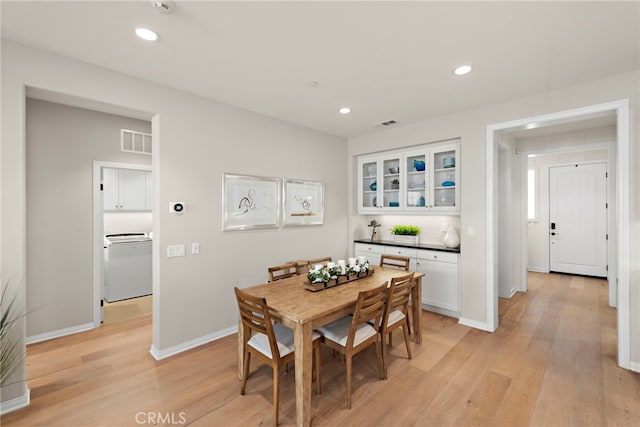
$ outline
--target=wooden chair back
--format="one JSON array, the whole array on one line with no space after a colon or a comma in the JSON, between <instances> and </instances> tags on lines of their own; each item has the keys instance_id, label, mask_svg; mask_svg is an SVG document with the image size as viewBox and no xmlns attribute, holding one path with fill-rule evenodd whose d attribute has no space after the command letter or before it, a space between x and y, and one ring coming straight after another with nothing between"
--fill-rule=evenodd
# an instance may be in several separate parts
<instances>
[{"instance_id":1,"label":"wooden chair back","mask_svg":"<svg viewBox=\"0 0 640 427\"><path fill-rule=\"evenodd\" d=\"M361 291L358 296L351 326L346 344L346 348L352 348L354 341L358 325L365 323L372 323L375 329L379 329L384 312L384 306L387 295L387 281L379 286L368 291Z\"/></svg>"},{"instance_id":2,"label":"wooden chair back","mask_svg":"<svg viewBox=\"0 0 640 427\"><path fill-rule=\"evenodd\" d=\"M397 309L408 315L408 303L410 298L414 273L412 271L410 274L392 278L388 290L388 297L386 302L383 325L385 326L389 313L395 309Z\"/></svg>"},{"instance_id":3,"label":"wooden chair back","mask_svg":"<svg viewBox=\"0 0 640 427\"><path fill-rule=\"evenodd\" d=\"M384 254L381 255L380 264L381 267L388 267L401 269L406 271L410 271L410 260L408 257L396 255L390 255Z\"/></svg>"},{"instance_id":4,"label":"wooden chair back","mask_svg":"<svg viewBox=\"0 0 640 427\"><path fill-rule=\"evenodd\" d=\"M266 299L250 295L235 287L234 289L236 297L242 324L245 329L244 333L245 345L246 346L253 333L261 333L267 336L274 360L280 359L280 355L270 315L266 301Z\"/></svg>"},{"instance_id":5,"label":"wooden chair back","mask_svg":"<svg viewBox=\"0 0 640 427\"><path fill-rule=\"evenodd\" d=\"M285 279L293 276L298 275L298 266L297 262L290 262L288 263L268 268L269 282L276 282L274 281Z\"/></svg>"}]
</instances>

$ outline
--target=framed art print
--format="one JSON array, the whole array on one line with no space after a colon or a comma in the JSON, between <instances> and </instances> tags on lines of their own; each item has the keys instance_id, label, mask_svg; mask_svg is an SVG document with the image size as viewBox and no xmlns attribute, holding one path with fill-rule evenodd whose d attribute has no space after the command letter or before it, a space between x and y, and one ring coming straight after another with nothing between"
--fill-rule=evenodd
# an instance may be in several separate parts
<instances>
[{"instance_id":1,"label":"framed art print","mask_svg":"<svg viewBox=\"0 0 640 427\"><path fill-rule=\"evenodd\" d=\"M280 226L280 179L278 178L231 174L223 173L223 231L259 229L264 228L276 228Z\"/></svg>"},{"instance_id":2,"label":"framed art print","mask_svg":"<svg viewBox=\"0 0 640 427\"><path fill-rule=\"evenodd\" d=\"M318 225L323 224L324 210L324 184L320 182L283 179L283 220L284 226L295 226Z\"/></svg>"}]
</instances>

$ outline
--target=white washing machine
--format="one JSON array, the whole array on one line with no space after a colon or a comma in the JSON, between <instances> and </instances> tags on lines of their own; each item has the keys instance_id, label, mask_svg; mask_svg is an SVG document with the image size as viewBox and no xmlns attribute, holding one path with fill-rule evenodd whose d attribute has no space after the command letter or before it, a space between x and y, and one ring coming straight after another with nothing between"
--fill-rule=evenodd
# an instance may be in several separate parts
<instances>
[{"instance_id":1,"label":"white washing machine","mask_svg":"<svg viewBox=\"0 0 640 427\"><path fill-rule=\"evenodd\" d=\"M144 233L123 233L121 234L107 234L104 238L104 251L105 255L104 272L104 298L108 303L152 294L152 239Z\"/></svg>"}]
</instances>

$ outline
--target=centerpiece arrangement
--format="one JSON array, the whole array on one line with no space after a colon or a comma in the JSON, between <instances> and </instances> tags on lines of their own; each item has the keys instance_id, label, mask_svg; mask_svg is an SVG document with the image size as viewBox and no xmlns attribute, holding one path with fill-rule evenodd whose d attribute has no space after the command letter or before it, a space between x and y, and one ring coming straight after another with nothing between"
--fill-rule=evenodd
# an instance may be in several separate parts
<instances>
[{"instance_id":1,"label":"centerpiece arrangement","mask_svg":"<svg viewBox=\"0 0 640 427\"><path fill-rule=\"evenodd\" d=\"M304 285L306 290L317 291L339 285L371 275L375 271L363 255L357 258L349 258L347 263L343 260L338 260L337 263L329 262L324 266L320 264L315 265L307 274L308 281Z\"/></svg>"}]
</instances>

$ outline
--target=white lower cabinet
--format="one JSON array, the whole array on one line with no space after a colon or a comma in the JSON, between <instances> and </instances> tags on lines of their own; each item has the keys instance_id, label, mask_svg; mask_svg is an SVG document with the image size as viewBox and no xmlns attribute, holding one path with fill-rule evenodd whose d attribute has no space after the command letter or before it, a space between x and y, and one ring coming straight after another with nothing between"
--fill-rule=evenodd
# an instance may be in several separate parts
<instances>
[{"instance_id":1,"label":"white lower cabinet","mask_svg":"<svg viewBox=\"0 0 640 427\"><path fill-rule=\"evenodd\" d=\"M459 254L457 253L375 244L355 243L355 256L365 256L371 265L379 265L381 254L391 254L409 257L411 262L410 267L412 271L423 273L422 284L422 303L424 309L453 317L459 317Z\"/></svg>"},{"instance_id":2,"label":"white lower cabinet","mask_svg":"<svg viewBox=\"0 0 640 427\"><path fill-rule=\"evenodd\" d=\"M415 271L423 273L422 284L422 302L426 309L447 315L459 317L459 273L458 254L434 251L418 250L415 262Z\"/></svg>"},{"instance_id":3,"label":"white lower cabinet","mask_svg":"<svg viewBox=\"0 0 640 427\"><path fill-rule=\"evenodd\" d=\"M368 261L370 265L379 265L381 255L385 253L385 246L371 244L355 243L355 254L356 258L360 256L365 256Z\"/></svg>"}]
</instances>

